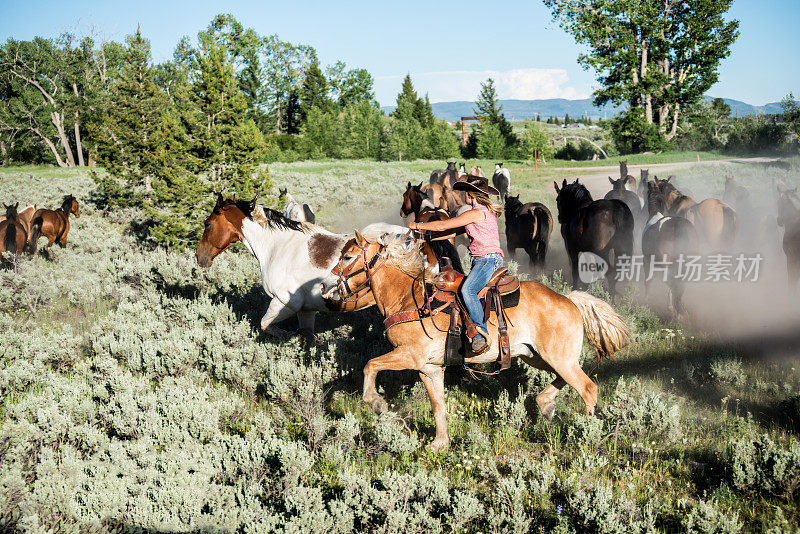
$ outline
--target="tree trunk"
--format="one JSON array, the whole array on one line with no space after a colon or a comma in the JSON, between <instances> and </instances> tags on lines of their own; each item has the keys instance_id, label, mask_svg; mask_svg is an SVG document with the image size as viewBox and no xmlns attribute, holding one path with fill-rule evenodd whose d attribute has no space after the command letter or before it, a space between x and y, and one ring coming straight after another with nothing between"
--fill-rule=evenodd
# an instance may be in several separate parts
<instances>
[{"instance_id":1,"label":"tree trunk","mask_svg":"<svg viewBox=\"0 0 800 534\"><path fill-rule=\"evenodd\" d=\"M40 137L43 141L50 149L54 156L59 167L68 167L68 164L65 163L61 157L55 144L48 138L42 134L38 128L33 128L32 131Z\"/></svg>"},{"instance_id":2,"label":"tree trunk","mask_svg":"<svg viewBox=\"0 0 800 534\"><path fill-rule=\"evenodd\" d=\"M276 133L280 135L281 133L281 102L280 98L277 99L276 114Z\"/></svg>"},{"instance_id":3,"label":"tree trunk","mask_svg":"<svg viewBox=\"0 0 800 534\"><path fill-rule=\"evenodd\" d=\"M145 184L145 192L149 194L153 191L152 186L152 181L151 176L152 175L148 174L144 176Z\"/></svg>"},{"instance_id":4,"label":"tree trunk","mask_svg":"<svg viewBox=\"0 0 800 534\"><path fill-rule=\"evenodd\" d=\"M647 124L653 124L653 119L652 96L649 89L645 87L645 81L647 73L648 59L648 50L647 45L644 39L642 39L641 46L642 46L640 70L640 78L644 92L645 112L645 117Z\"/></svg>"},{"instance_id":5,"label":"tree trunk","mask_svg":"<svg viewBox=\"0 0 800 534\"><path fill-rule=\"evenodd\" d=\"M75 167L75 160L67 137L63 127L63 123L60 114L54 111L55 112L51 112L51 120L55 127L58 133L61 144L67 158L67 166L71 167Z\"/></svg>"},{"instance_id":6,"label":"tree trunk","mask_svg":"<svg viewBox=\"0 0 800 534\"><path fill-rule=\"evenodd\" d=\"M671 131L665 135L667 141L671 140L676 134L677 130L679 115L680 104L676 103L672 120Z\"/></svg>"},{"instance_id":7,"label":"tree trunk","mask_svg":"<svg viewBox=\"0 0 800 534\"><path fill-rule=\"evenodd\" d=\"M75 115L74 132L75 136L76 150L78 158L78 164L81 168L85 166L80 131L80 125L78 117L78 113L76 110Z\"/></svg>"}]
</instances>

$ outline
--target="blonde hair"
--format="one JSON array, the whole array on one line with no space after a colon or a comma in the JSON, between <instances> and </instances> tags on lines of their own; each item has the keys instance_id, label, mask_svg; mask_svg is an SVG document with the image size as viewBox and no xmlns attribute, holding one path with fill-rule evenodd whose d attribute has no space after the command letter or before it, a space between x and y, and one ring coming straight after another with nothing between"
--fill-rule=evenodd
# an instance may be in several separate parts
<instances>
[{"instance_id":1,"label":"blonde hair","mask_svg":"<svg viewBox=\"0 0 800 534\"><path fill-rule=\"evenodd\" d=\"M468 195L478 203L484 206L492 212L496 216L502 215L503 211L503 207L499 205L493 203L488 195L484 193L480 193L473 191L468 191Z\"/></svg>"}]
</instances>

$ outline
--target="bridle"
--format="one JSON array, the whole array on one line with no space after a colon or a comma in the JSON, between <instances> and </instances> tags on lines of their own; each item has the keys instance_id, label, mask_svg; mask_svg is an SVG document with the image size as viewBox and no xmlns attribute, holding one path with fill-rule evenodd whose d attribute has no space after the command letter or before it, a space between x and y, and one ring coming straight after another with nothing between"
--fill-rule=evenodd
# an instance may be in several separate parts
<instances>
[{"instance_id":1,"label":"bridle","mask_svg":"<svg viewBox=\"0 0 800 534\"><path fill-rule=\"evenodd\" d=\"M366 292L371 290L370 281L376 272L380 270L388 261L387 246L378 242L379 250L368 261L366 250L369 244L363 246L355 244L361 251L360 255L353 259L346 267L342 268L341 262L330 272L338 276L337 287L344 304L354 303L354 309L357 309L358 299ZM428 295L423 269L423 279L420 283L423 293L422 305L413 310L405 310L394 313L384 319L384 325L387 330L393 326L406 322L419 321L427 317L433 317L451 305L447 303L434 309L431 306L435 294ZM353 277L366 271L367 278L355 288L350 288L348 280ZM354 268L359 258L363 261L364 267L358 269ZM429 337L424 324L422 323L423 332ZM438 330L440 328L434 324Z\"/></svg>"},{"instance_id":2,"label":"bridle","mask_svg":"<svg viewBox=\"0 0 800 534\"><path fill-rule=\"evenodd\" d=\"M386 245L378 243L379 247L378 251L367 261L367 252L369 243L364 246L359 245L355 245L360 249L361 253L343 268L340 261L334 268L331 273L338 276L337 287L344 305L353 302L357 305L358 299L362 297L365 293L369 291L369 283L375 273L383 267L388 259L387 249ZM366 271L367 276L365 280L354 288L350 288L350 279ZM356 264L360 257L362 259L364 267L356 269Z\"/></svg>"}]
</instances>

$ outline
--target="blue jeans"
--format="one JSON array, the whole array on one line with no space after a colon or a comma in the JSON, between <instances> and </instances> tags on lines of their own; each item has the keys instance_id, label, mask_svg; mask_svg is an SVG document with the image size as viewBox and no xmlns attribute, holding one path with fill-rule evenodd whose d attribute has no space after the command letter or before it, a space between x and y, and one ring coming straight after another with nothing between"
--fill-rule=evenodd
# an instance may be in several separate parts
<instances>
[{"instance_id":1,"label":"blue jeans","mask_svg":"<svg viewBox=\"0 0 800 534\"><path fill-rule=\"evenodd\" d=\"M485 256L473 258L471 270L461 286L461 295L466 308L471 319L477 328L482 330L488 332L487 326L484 320L484 311L477 294L486 284L497 269L504 265L503 257L499 254L490 254Z\"/></svg>"}]
</instances>

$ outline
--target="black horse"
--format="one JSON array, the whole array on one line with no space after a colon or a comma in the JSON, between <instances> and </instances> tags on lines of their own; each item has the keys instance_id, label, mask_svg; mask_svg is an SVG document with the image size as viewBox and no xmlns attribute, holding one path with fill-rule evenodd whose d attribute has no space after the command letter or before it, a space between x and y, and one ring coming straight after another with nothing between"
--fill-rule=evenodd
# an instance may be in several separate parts
<instances>
[{"instance_id":1,"label":"black horse","mask_svg":"<svg viewBox=\"0 0 800 534\"><path fill-rule=\"evenodd\" d=\"M633 251L633 238L634 220L631 211L625 203L615 199L594 201L586 187L577 180L569 184L564 179L561 188L554 181L554 185L557 195L558 220L561 225L561 232L571 264L573 286L582 285L579 275L579 255L583 252L591 252L603 259L607 264L609 269L607 278L610 292L614 295L619 265L616 260L623 255L631 256Z\"/></svg>"},{"instance_id":2,"label":"black horse","mask_svg":"<svg viewBox=\"0 0 800 534\"><path fill-rule=\"evenodd\" d=\"M523 248L529 256L531 266L540 268L544 267L549 240L553 225L552 215L547 207L543 204L536 202L527 203L523 204L517 196L506 196L504 210L506 217L505 231L506 235L508 252L513 260L517 248Z\"/></svg>"}]
</instances>

